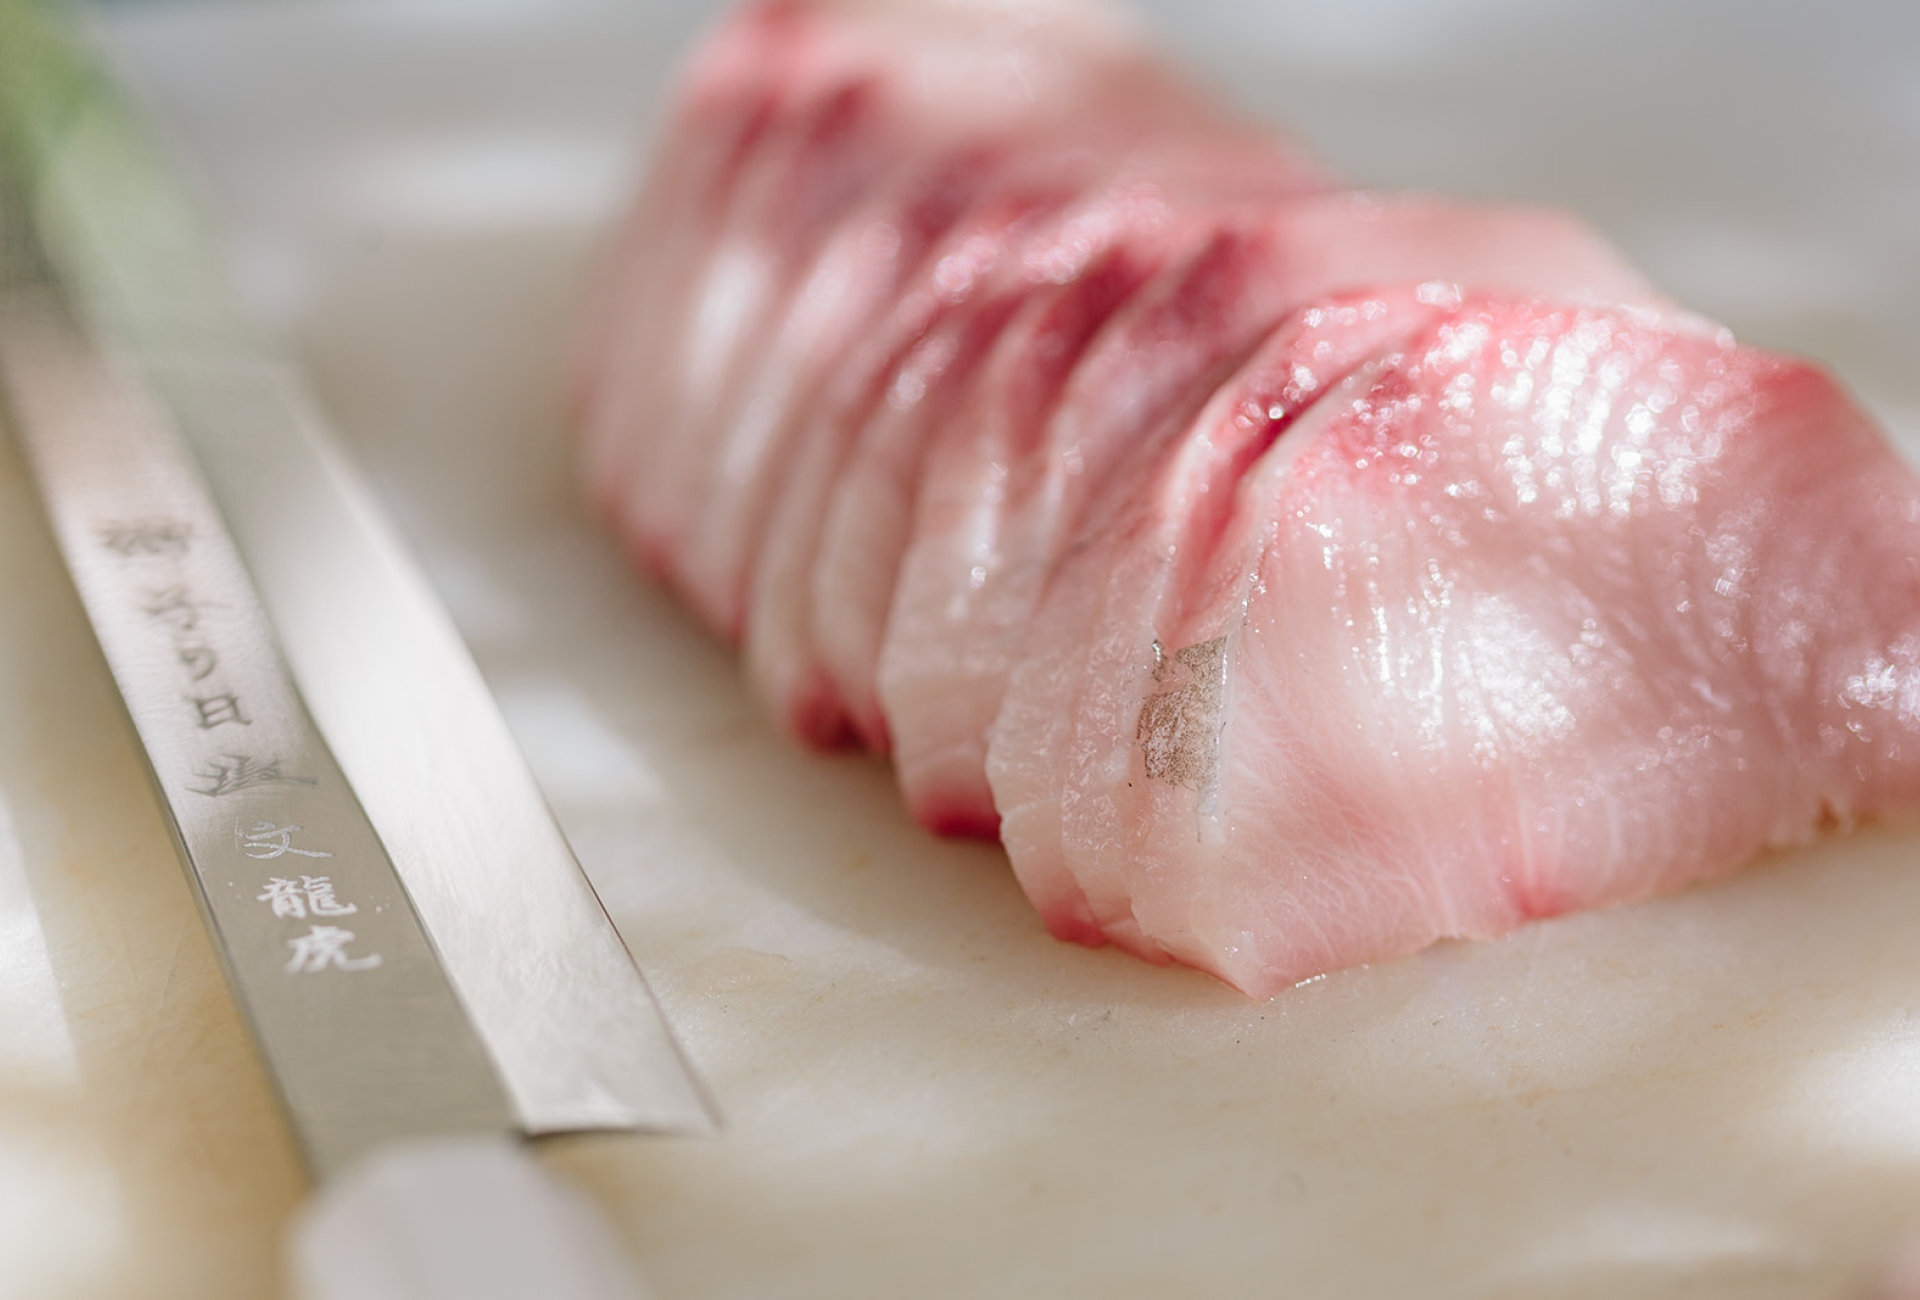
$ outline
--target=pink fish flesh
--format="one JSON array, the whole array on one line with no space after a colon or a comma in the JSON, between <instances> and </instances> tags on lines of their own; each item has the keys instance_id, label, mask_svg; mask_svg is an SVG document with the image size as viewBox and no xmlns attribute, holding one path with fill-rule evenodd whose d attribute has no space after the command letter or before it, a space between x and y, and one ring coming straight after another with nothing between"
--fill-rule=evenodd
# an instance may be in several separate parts
<instances>
[{"instance_id":1,"label":"pink fish flesh","mask_svg":"<svg viewBox=\"0 0 1920 1300\"><path fill-rule=\"evenodd\" d=\"M1920 812L1920 485L1871 422L1815 368L1752 349L1665 301L1584 226L1557 214L1347 191L1285 140L1241 125L1147 56L1121 23L1073 0L762 0L723 22L688 64L643 194L610 244L603 299L587 324L573 388L590 491L638 556L746 653L749 679L784 727L811 743L890 751L913 815L940 832L1000 836L1017 877L1056 935L1196 966L1257 997L1314 974L1704 881L1831 827Z\"/></svg>"}]
</instances>

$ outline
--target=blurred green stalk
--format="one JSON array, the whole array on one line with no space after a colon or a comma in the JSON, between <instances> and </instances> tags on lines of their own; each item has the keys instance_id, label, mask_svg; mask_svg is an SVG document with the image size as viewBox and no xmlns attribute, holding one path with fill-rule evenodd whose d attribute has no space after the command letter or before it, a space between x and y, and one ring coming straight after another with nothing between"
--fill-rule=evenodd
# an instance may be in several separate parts
<instances>
[{"instance_id":1,"label":"blurred green stalk","mask_svg":"<svg viewBox=\"0 0 1920 1300\"><path fill-rule=\"evenodd\" d=\"M99 336L148 362L216 351L226 354L255 352L259 345L233 309L206 221L173 176L163 152L96 53L87 13L71 0L0 0L0 279L57 280Z\"/></svg>"}]
</instances>

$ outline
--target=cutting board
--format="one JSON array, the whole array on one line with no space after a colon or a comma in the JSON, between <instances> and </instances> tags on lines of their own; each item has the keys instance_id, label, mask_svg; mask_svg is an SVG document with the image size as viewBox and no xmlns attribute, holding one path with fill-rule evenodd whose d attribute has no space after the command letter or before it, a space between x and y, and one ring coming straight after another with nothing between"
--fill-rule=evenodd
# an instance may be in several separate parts
<instances>
[{"instance_id":1,"label":"cutting board","mask_svg":"<svg viewBox=\"0 0 1920 1300\"><path fill-rule=\"evenodd\" d=\"M993 848L935 841L908 823L880 763L799 752L762 722L729 655L638 577L575 503L558 376L597 237L626 189L664 72L700 17L698 7L337 2L115 10L108 32L206 192L245 301L294 347L468 636L569 835L728 1118L717 1140L576 1137L544 1153L601 1199L660 1297L1850 1297L1920 1219L1920 835L1871 830L1767 860L1729 884L1324 978L1255 1004L1202 976L1048 939ZM1219 3L1183 7L1164 32L1214 78L1362 180L1562 203L1584 210L1676 295L1758 341L1822 356L1906 438L1919 432L1920 103L1906 75L1920 44L1903 13L1750 16L1738 5L1367 2L1306 8ZM0 438L0 1232L0 1297L252 1297L273 1293L275 1239L302 1190L289 1148L174 862L127 730L8 441Z\"/></svg>"}]
</instances>

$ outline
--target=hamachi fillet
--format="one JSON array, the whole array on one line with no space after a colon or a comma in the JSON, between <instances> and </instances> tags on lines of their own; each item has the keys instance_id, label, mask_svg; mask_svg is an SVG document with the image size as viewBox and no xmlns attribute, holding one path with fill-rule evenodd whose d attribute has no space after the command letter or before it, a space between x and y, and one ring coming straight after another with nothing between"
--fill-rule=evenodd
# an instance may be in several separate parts
<instances>
[{"instance_id":1,"label":"hamachi fillet","mask_svg":"<svg viewBox=\"0 0 1920 1300\"><path fill-rule=\"evenodd\" d=\"M1086 537L1053 584L993 732L988 768L1014 868L1056 932L1201 966L1256 997L1328 969L1404 954L1447 936L1493 936L1528 918L1644 897L1727 872L1766 848L1802 843L1824 825L1913 810L1920 798L1920 487L1864 415L1810 367L1622 313L1473 298L1378 353L1300 415L1250 421L1279 424L1221 512L1199 488L1207 470L1142 477ZM1190 431L1198 442L1235 417L1230 403Z\"/></svg>"},{"instance_id":2,"label":"hamachi fillet","mask_svg":"<svg viewBox=\"0 0 1920 1300\"><path fill-rule=\"evenodd\" d=\"M1657 306L1646 282L1591 233L1554 213L1477 208L1426 198L1345 193L1307 197L1209 228L1188 257L1109 325L1043 423L1004 421L989 429L958 428L938 445L895 597L878 675L904 794L915 815L938 831L991 834L998 821L984 777L985 739L1038 597L1084 508L1128 450L1169 433L1284 313L1337 292L1437 277L1478 288Z\"/></svg>"},{"instance_id":3,"label":"hamachi fillet","mask_svg":"<svg viewBox=\"0 0 1920 1300\"><path fill-rule=\"evenodd\" d=\"M648 181L609 247L604 293L584 332L572 389L589 491L637 557L746 654L748 679L782 726L808 743L890 753L911 813L937 832L1000 837L1018 879L1056 935L1197 967L1258 998L1319 973L1687 886L1832 828L1920 813L1920 483L1865 415L1814 367L1750 348L1662 298L1598 236L1558 213L1353 191L1283 138L1242 124L1155 60L1124 23L1077 0L760 0L722 21L682 74Z\"/></svg>"}]
</instances>

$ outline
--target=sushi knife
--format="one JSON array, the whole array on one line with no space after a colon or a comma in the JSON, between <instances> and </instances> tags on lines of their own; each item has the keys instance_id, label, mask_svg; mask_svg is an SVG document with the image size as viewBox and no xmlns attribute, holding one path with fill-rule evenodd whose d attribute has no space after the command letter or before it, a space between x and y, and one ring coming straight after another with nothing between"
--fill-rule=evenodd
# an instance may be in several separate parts
<instances>
[{"instance_id":1,"label":"sushi knife","mask_svg":"<svg viewBox=\"0 0 1920 1300\"><path fill-rule=\"evenodd\" d=\"M0 413L26 452L58 543L139 739L192 891L308 1167L327 1190L293 1246L298 1285L315 1298L629 1294L605 1232L509 1138L588 1129L711 1132L715 1117L632 959L572 856L464 645L333 440L298 375L233 310L199 219L101 68L72 12L40 0L0 0Z\"/></svg>"}]
</instances>

